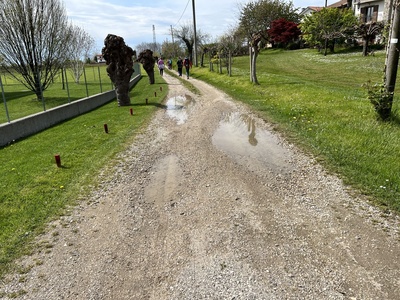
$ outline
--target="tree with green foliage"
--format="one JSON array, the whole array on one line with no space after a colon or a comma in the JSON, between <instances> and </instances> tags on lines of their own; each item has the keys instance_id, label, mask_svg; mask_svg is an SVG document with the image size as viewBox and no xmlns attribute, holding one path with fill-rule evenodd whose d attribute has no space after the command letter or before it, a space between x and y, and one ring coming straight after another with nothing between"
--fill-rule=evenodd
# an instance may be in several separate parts
<instances>
[{"instance_id":1,"label":"tree with green foliage","mask_svg":"<svg viewBox=\"0 0 400 300\"><path fill-rule=\"evenodd\" d=\"M317 46L320 48L324 47L324 55L327 55L328 41L330 44L330 51L334 51L335 40L339 38L345 38L354 34L354 28L358 21L351 9L346 9L330 8L328 7L305 17L303 21L300 25L304 40L312 46Z\"/></svg>"},{"instance_id":2,"label":"tree with green foliage","mask_svg":"<svg viewBox=\"0 0 400 300\"><path fill-rule=\"evenodd\" d=\"M13 77L24 85L30 90L36 94L38 100L43 99L43 92L52 83L54 78L58 73L60 69L64 67L68 58L68 53L72 35L71 28L68 22L65 8L59 0L1 0L0 5L0 52L4 59L1 64L4 69L10 73Z\"/></svg>"},{"instance_id":3,"label":"tree with green foliage","mask_svg":"<svg viewBox=\"0 0 400 300\"><path fill-rule=\"evenodd\" d=\"M250 81L256 84L259 84L256 74L256 63L259 52L263 44L268 41L268 30L271 29L272 22L280 18L284 18L289 21L298 22L299 18L297 11L294 7L292 2L287 2L283 0L260 0L256 1L253 1L243 5L240 12L239 25L239 29L245 36L248 42L250 54Z\"/></svg>"}]
</instances>

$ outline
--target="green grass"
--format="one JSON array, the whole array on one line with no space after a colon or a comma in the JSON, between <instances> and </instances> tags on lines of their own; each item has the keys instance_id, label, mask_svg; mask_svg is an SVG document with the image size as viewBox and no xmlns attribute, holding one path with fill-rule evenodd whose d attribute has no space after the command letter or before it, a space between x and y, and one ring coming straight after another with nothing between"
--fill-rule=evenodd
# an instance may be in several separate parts
<instances>
[{"instance_id":1,"label":"green grass","mask_svg":"<svg viewBox=\"0 0 400 300\"><path fill-rule=\"evenodd\" d=\"M382 72L384 65L384 52L379 52L374 56L362 57L360 53L333 54L325 57L314 50L285 51L279 50L266 50L261 53L257 61L257 73L260 85L254 85L249 82L248 57L234 58L233 76L211 72L206 68L194 68L192 76L208 82L223 90L236 99L248 105L267 121L275 124L277 129L284 133L286 137L317 157L328 169L339 174L345 182L368 196L377 204L398 212L400 211L400 161L397 156L400 151L399 97L400 89L396 90L394 108L395 116L393 120L385 123L378 121L372 106L367 99L366 92L362 85L369 80L378 83L382 81ZM396 87L400 87L400 80Z\"/></svg>"},{"instance_id":2,"label":"green grass","mask_svg":"<svg viewBox=\"0 0 400 300\"><path fill-rule=\"evenodd\" d=\"M168 93L168 88L163 80L156 74L156 85L149 85L147 76L141 79L130 92L132 105L119 108L115 100L91 112L62 123L47 130L0 149L0 278L11 268L14 260L23 254L30 253L32 245L31 241L37 234L41 232L48 221L65 213L66 207L75 204L86 196L91 186L96 185L96 179L100 169L112 166L115 161L115 155L126 148L136 135L150 119ZM55 163L54 154L60 154L62 167L58 168ZM109 134L104 133L104 123L108 124ZM134 115L130 115L130 108L134 110ZM150 104L145 104L147 97ZM157 91L157 98L153 95ZM164 87L160 92L160 86Z\"/></svg>"},{"instance_id":3,"label":"green grass","mask_svg":"<svg viewBox=\"0 0 400 300\"><path fill-rule=\"evenodd\" d=\"M69 71L67 71L67 80L68 86L65 82L63 90L61 73L56 77L53 84L44 92L45 108L48 109L76 100L86 97L88 92L89 96L93 95L113 89L112 84L107 74L105 64L93 66L87 66L85 69L87 86L87 92L84 75L81 76L79 84L75 83ZM36 95L19 82L8 73L0 73L2 82L10 120L14 120L35 113L40 112L44 110L43 103L37 100ZM0 108L0 124L8 121L4 102L2 97Z\"/></svg>"}]
</instances>

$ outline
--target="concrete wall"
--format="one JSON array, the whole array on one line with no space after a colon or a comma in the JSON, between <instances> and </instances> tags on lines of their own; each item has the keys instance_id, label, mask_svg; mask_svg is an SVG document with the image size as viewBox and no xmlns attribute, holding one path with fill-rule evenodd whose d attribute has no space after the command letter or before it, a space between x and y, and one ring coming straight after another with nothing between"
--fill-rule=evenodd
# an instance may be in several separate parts
<instances>
[{"instance_id":1,"label":"concrete wall","mask_svg":"<svg viewBox=\"0 0 400 300\"><path fill-rule=\"evenodd\" d=\"M14 141L31 135L55 125L61 122L72 118L84 113L88 112L109 102L116 98L115 90L112 90L85 98L38 113L12 121L9 123L0 124L0 147L4 146ZM140 65L134 65L135 72L130 82L130 88L141 79Z\"/></svg>"}]
</instances>

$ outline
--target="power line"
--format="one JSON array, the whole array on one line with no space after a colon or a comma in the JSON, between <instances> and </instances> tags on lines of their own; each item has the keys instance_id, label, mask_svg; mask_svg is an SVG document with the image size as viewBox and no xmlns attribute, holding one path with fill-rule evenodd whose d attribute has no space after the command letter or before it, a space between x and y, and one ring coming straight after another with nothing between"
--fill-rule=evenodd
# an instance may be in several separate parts
<instances>
[{"instance_id":1,"label":"power line","mask_svg":"<svg viewBox=\"0 0 400 300\"><path fill-rule=\"evenodd\" d=\"M177 27L175 26L178 25L178 24L182 18L184 14L185 13L187 8L190 1L191 0L188 0L184 10L182 14L177 22L173 27Z\"/></svg>"}]
</instances>

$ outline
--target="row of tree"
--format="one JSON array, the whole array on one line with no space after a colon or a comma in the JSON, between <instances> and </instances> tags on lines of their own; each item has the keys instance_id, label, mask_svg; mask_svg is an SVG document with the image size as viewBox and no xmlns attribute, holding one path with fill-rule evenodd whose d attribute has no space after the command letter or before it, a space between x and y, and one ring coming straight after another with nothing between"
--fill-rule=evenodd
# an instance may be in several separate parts
<instances>
[{"instance_id":1,"label":"row of tree","mask_svg":"<svg viewBox=\"0 0 400 300\"><path fill-rule=\"evenodd\" d=\"M212 61L217 62L220 68L225 65L230 75L230 64L233 56L249 51L251 71L250 80L257 84L256 64L259 51L267 44L273 47L297 48L301 45L306 45L323 49L326 56L328 48L333 52L336 43L342 41L350 41L354 44L359 41L363 41L363 55L367 56L369 43L383 31L384 26L383 22L370 22L366 23L360 22L351 9L325 8L320 11L307 16L301 21L298 9L294 7L292 2L283 0L258 0L242 5L240 9L238 26L220 37L213 43L208 43L208 35L197 31L197 40L198 52L201 58L201 65L203 66L204 57L207 53ZM143 44L138 47L149 47L165 57L176 57L182 55L182 48L192 60L193 56L194 36L192 25L184 25L173 31L173 35L178 38L177 42L165 42L161 45Z\"/></svg>"},{"instance_id":2,"label":"row of tree","mask_svg":"<svg viewBox=\"0 0 400 300\"><path fill-rule=\"evenodd\" d=\"M7 71L30 90L36 94L38 100L43 99L43 92L53 81L55 76L66 67L70 68L76 82L78 82L83 70L85 60L94 45L94 40L82 29L72 24L68 20L65 8L59 0L1 0L0 5L0 60L2 68Z\"/></svg>"}]
</instances>

